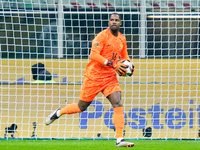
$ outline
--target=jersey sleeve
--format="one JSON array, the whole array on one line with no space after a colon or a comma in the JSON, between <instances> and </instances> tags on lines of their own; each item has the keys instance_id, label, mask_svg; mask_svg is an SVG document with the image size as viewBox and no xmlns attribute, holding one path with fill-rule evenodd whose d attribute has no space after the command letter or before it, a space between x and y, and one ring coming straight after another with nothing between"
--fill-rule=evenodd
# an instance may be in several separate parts
<instances>
[{"instance_id":1,"label":"jersey sleeve","mask_svg":"<svg viewBox=\"0 0 200 150\"><path fill-rule=\"evenodd\" d=\"M90 59L94 61L96 61L103 65L106 60L103 56L100 55L100 54L103 49L105 42L105 38L103 34L99 34L99 36L98 34L92 42L92 46L90 55Z\"/></svg>"},{"instance_id":2,"label":"jersey sleeve","mask_svg":"<svg viewBox=\"0 0 200 150\"><path fill-rule=\"evenodd\" d=\"M124 44L123 49L121 53L121 59L129 60L130 62L130 57L128 56L127 45L126 39L124 36L123 42L123 46Z\"/></svg>"}]
</instances>

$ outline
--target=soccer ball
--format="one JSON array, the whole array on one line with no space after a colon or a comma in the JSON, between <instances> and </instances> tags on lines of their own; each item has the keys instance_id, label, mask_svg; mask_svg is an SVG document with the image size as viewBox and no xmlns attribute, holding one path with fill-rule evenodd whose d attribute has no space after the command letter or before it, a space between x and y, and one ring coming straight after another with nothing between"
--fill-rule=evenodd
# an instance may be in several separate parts
<instances>
[{"instance_id":1,"label":"soccer ball","mask_svg":"<svg viewBox=\"0 0 200 150\"><path fill-rule=\"evenodd\" d=\"M132 70L131 72L132 68L133 70L132 65L129 61L125 60L125 61L121 63L124 64L129 67L125 69L127 70L127 71L125 75L122 75L126 77L132 74Z\"/></svg>"}]
</instances>

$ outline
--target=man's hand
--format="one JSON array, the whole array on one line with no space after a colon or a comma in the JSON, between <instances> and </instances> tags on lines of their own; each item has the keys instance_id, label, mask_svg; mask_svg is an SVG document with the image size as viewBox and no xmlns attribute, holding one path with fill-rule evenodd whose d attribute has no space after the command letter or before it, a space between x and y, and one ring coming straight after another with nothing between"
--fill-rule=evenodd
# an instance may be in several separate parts
<instances>
[{"instance_id":1,"label":"man's hand","mask_svg":"<svg viewBox=\"0 0 200 150\"><path fill-rule=\"evenodd\" d=\"M108 60L106 65L111 67L117 72L119 76L125 75L127 66L124 64L122 64L125 60L116 61L114 62L110 60Z\"/></svg>"},{"instance_id":2,"label":"man's hand","mask_svg":"<svg viewBox=\"0 0 200 150\"><path fill-rule=\"evenodd\" d=\"M109 60L108 60L106 64L106 66L108 66L112 67L113 65L113 61Z\"/></svg>"}]
</instances>

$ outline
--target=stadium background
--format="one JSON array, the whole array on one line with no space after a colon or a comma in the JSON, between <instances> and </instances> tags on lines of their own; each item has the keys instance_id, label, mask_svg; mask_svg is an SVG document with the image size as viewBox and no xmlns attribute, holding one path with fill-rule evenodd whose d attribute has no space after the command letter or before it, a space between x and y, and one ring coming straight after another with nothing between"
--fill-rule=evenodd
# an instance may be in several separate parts
<instances>
[{"instance_id":1,"label":"stadium background","mask_svg":"<svg viewBox=\"0 0 200 150\"><path fill-rule=\"evenodd\" d=\"M56 1L45 1L41 4L36 1L19 1L11 0L9 1L0 1L0 5L2 13L0 13L0 31L1 53L0 69L1 73L0 80L1 85L0 92L1 115L0 132L0 137L4 138L5 128L13 123L18 125L16 137L25 138L31 137L33 129L32 123L37 121L37 137L46 138L83 138L81 137L92 138L97 137L98 132L107 138L114 137L112 118L112 110L107 100L100 94L96 97L92 106L82 115L77 114L69 116L63 117L56 123L48 127L44 125L44 120L49 113L56 108L78 100L82 82L84 69L89 59L88 57L91 45L91 41L95 36L99 32L107 27L107 22L109 17L108 13L115 11L123 14L122 17L123 22L121 32L127 37L128 52L136 67L134 78L119 78L120 84L123 90L123 97L125 108L126 119L125 138L139 138L143 137L142 129L149 126L153 128L153 138L197 138L198 136L200 121L199 77L199 18L173 19L158 19L147 17L145 58L141 58L140 51L140 16L138 12L140 12L139 1L110 1L105 5L99 1L93 1L92 4L86 1L63 1L64 21L63 33L62 37L63 51L61 59L58 53L59 45L57 24ZM168 1L175 6L171 7L162 1L146 1L146 10L150 16L159 13L168 14L171 12L178 14L187 12L189 16L192 14L198 14L199 10L199 1ZM38 62L43 62L48 70L52 73L54 82L52 83L34 83L30 69L32 65ZM10 13L20 9L21 13ZM38 11L43 13L31 13L32 10Z\"/></svg>"}]
</instances>

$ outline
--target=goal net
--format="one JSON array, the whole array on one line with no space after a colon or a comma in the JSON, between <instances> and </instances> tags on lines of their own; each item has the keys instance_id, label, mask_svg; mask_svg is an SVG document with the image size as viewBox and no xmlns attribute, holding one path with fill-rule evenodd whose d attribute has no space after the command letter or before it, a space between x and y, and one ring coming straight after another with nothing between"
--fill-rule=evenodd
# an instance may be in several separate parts
<instances>
[{"instance_id":1,"label":"goal net","mask_svg":"<svg viewBox=\"0 0 200 150\"><path fill-rule=\"evenodd\" d=\"M80 114L64 115L58 120L51 125L47 126L44 123L47 116L55 109L78 101L83 80L83 76L86 66L89 61L89 56L92 40L98 33L108 27L108 20L111 13L116 12L120 14L122 19L122 25L120 30L125 36L127 41L128 53L132 61L135 65L135 72L133 77L118 77L122 91L122 99L124 110L125 119L124 138L160 138L167 139L172 138L185 139L195 139L199 138L200 122L200 86L199 35L200 28L199 19L200 17L199 12L200 0L191 0L187 1L183 0L148 0L144 1L140 0L30 0L0 0L0 138L64 138L105 138L110 139L115 137L115 129L113 121L113 110L108 100L100 92L95 98L87 110ZM48 71L48 76L43 76L39 73L33 73L32 69L39 69L38 63L43 64L42 69Z\"/></svg>"}]
</instances>

